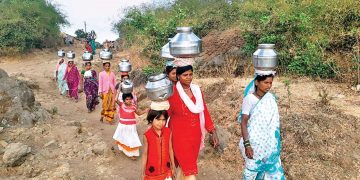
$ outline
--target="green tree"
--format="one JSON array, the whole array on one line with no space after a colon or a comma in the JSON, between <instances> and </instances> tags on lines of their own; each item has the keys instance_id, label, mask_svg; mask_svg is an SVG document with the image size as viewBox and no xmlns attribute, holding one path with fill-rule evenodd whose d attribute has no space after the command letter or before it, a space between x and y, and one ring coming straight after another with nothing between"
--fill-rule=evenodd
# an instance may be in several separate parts
<instances>
[{"instance_id":1,"label":"green tree","mask_svg":"<svg viewBox=\"0 0 360 180\"><path fill-rule=\"evenodd\" d=\"M75 34L77 38L86 38L87 34L86 33L83 29L79 29L75 31Z\"/></svg>"},{"instance_id":2,"label":"green tree","mask_svg":"<svg viewBox=\"0 0 360 180\"><path fill-rule=\"evenodd\" d=\"M1 11L0 12L0 55L21 53L32 48L54 47L60 38L60 26L68 24L65 17L56 6L45 0L7 0L5 1L1 1L0 6Z\"/></svg>"}]
</instances>

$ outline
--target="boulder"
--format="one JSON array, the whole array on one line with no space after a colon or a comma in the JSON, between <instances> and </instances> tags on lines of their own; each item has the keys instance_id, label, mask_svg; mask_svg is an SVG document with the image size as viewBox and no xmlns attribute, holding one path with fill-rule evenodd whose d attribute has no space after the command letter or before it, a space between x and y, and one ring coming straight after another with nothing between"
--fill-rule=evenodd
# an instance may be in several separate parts
<instances>
[{"instance_id":1,"label":"boulder","mask_svg":"<svg viewBox=\"0 0 360 180\"><path fill-rule=\"evenodd\" d=\"M21 143L12 143L8 145L7 144L3 157L3 161L5 164L5 165L13 167L14 166L18 166L22 164L25 160L26 155L30 153L31 151L31 147L28 146Z\"/></svg>"},{"instance_id":2,"label":"boulder","mask_svg":"<svg viewBox=\"0 0 360 180\"><path fill-rule=\"evenodd\" d=\"M7 73L7 72L0 68L0 80L1 78L5 78L9 77Z\"/></svg>"},{"instance_id":3,"label":"boulder","mask_svg":"<svg viewBox=\"0 0 360 180\"><path fill-rule=\"evenodd\" d=\"M35 101L35 97L33 92L28 86L25 82L6 76L8 75L0 69L0 126L12 126L19 125L27 127L33 127L34 122L43 121L49 119L49 113L45 110L38 104Z\"/></svg>"}]
</instances>

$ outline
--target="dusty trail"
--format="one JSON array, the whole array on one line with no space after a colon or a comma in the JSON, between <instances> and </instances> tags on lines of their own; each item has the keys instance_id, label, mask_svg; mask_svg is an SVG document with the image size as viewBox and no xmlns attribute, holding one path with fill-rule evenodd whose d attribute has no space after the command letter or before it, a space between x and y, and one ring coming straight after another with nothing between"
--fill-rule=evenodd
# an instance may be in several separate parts
<instances>
[{"instance_id":1,"label":"dusty trail","mask_svg":"<svg viewBox=\"0 0 360 180\"><path fill-rule=\"evenodd\" d=\"M52 78L54 73L53 72L57 59L54 52L44 52L40 51L27 56L15 59L3 59L0 63L1 68L8 72L10 76L16 76L23 79L34 81L39 85L39 89L34 91L37 100L44 107L49 110L56 109L57 113L50 122L46 122L51 128L47 129L58 142L61 146L58 153L54 151L54 156L49 156L47 160L53 161L52 166L56 167L58 163L65 162L71 170L67 175L73 179L129 179L139 179L141 158L135 161L131 160L121 153L116 150L115 154L110 150L114 143L112 137L117 125L111 125L105 122L103 123L99 122L100 116L101 106L97 106L97 110L89 114L86 109L84 92L80 94L79 102L75 103L73 100L60 96L55 83ZM96 141L101 141L106 143L106 147L104 155L100 156L85 158L81 156L82 148L86 153L86 148L92 143L96 144ZM82 133L74 136L72 132L65 127L74 122L81 122ZM62 149L67 148L66 144L70 144L70 148L75 148L69 151L74 151L74 156L70 155L67 157L58 159L57 156L61 153ZM139 123L138 130L140 137L144 132L147 127L143 117L138 117ZM31 145L34 147L34 151L41 152L42 144L47 142L43 140L45 142L33 141ZM81 69L81 62L76 58L78 69ZM94 142L83 142L95 136ZM77 147L76 143L86 144L86 147ZM81 53L81 49L76 49L77 56ZM213 176L214 174L208 172L208 176ZM129 56L125 52L122 56ZM219 179L221 177L214 177L212 178ZM203 178L207 179L204 173ZM18 59L22 59L20 62Z\"/></svg>"}]
</instances>

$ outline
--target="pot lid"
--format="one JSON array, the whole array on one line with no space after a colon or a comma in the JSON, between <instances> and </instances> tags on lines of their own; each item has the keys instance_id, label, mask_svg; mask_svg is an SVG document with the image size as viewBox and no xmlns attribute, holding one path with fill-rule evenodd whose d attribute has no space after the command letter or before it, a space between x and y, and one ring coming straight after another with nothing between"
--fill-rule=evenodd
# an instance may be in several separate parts
<instances>
[{"instance_id":1,"label":"pot lid","mask_svg":"<svg viewBox=\"0 0 360 180\"><path fill-rule=\"evenodd\" d=\"M130 61L126 59L122 59L121 62L128 62Z\"/></svg>"},{"instance_id":2,"label":"pot lid","mask_svg":"<svg viewBox=\"0 0 360 180\"><path fill-rule=\"evenodd\" d=\"M188 33L192 32L192 27L177 27L176 30L178 33Z\"/></svg>"},{"instance_id":3,"label":"pot lid","mask_svg":"<svg viewBox=\"0 0 360 180\"><path fill-rule=\"evenodd\" d=\"M260 49L274 49L275 48L275 44L259 44L258 47Z\"/></svg>"}]
</instances>

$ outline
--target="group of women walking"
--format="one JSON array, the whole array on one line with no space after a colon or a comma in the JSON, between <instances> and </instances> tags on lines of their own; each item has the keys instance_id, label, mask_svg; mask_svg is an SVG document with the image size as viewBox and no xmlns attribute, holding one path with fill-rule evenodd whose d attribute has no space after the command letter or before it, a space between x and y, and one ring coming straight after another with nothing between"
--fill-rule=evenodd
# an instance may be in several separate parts
<instances>
[{"instance_id":1,"label":"group of women walking","mask_svg":"<svg viewBox=\"0 0 360 180\"><path fill-rule=\"evenodd\" d=\"M115 73L110 70L111 62L103 62L103 71L98 74L91 67L91 62L86 62L83 75L84 83L84 91L86 95L86 106L89 112L94 111L95 107L99 102L98 98L102 99L101 122L106 121L113 125L115 116L118 115L118 126L113 136L115 143L119 150L132 159L137 159L140 155L140 150L142 146L142 169L141 173L142 179L155 180L160 180L176 178L182 180L195 180L198 173L197 159L200 151L204 146L204 140L206 132L210 133L210 139L214 147L218 146L219 142L215 126L206 105L203 93L198 85L193 83L193 69L192 65L175 66L174 64L167 64L165 72L173 84L173 95L168 99L169 108L165 110L147 108L143 110L138 109L136 93L125 94L121 93L121 86L116 83ZM257 71L255 79L246 87L241 112L238 119L241 125L242 137L239 146L245 161L243 179L284 179L284 173L280 159L281 146L279 113L274 95L270 92L275 72L263 72ZM57 64L56 77L60 93L78 101L78 89L81 77L73 61L61 59ZM137 123L136 115L146 114L149 127L144 134L142 143L136 128ZM122 73L121 81L129 78L128 73Z\"/></svg>"}]
</instances>

